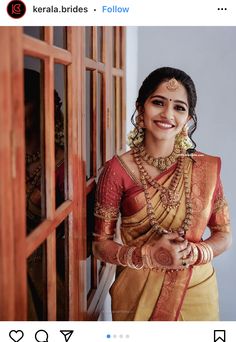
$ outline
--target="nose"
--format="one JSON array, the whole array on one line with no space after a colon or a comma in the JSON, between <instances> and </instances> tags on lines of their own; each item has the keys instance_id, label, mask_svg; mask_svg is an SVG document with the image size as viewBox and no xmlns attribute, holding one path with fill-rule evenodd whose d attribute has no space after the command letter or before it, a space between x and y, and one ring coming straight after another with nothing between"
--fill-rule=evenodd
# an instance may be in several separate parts
<instances>
[{"instance_id":1,"label":"nose","mask_svg":"<svg viewBox=\"0 0 236 342\"><path fill-rule=\"evenodd\" d=\"M165 118L169 120L173 119L174 115L174 109L171 102L169 101L168 101L163 108L162 114L161 114L163 118Z\"/></svg>"}]
</instances>

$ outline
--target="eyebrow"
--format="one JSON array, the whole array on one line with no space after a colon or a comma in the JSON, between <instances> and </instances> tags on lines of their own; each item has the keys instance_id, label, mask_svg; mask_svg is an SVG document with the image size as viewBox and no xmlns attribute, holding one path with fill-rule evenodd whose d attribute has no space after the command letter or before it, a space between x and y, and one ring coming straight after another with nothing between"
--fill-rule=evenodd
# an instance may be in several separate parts
<instances>
[{"instance_id":1,"label":"eyebrow","mask_svg":"<svg viewBox=\"0 0 236 342\"><path fill-rule=\"evenodd\" d=\"M158 97L159 98L166 100L167 100L169 99L165 97L160 95L154 95L150 97L151 99L154 98ZM174 103L181 103L187 106L188 109L188 104L185 102L181 100L173 100Z\"/></svg>"}]
</instances>

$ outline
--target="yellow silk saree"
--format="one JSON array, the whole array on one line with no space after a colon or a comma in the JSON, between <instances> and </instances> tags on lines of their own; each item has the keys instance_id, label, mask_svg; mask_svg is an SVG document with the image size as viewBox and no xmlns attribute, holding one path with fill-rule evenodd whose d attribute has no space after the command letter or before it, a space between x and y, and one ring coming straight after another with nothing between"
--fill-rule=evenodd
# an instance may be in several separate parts
<instances>
[{"instance_id":1,"label":"yellow silk saree","mask_svg":"<svg viewBox=\"0 0 236 342\"><path fill-rule=\"evenodd\" d=\"M138 270L127 267L118 267L117 277L110 290L112 301L112 314L113 320L173 321L182 320L219 320L218 295L216 277L211 263L205 265L201 265L187 268L182 271L167 271L144 269ZM146 200L140 184L120 157L115 156L108 164L100 184L100 193L104 195L101 205L106 213L111 212L111 228L109 228L109 216L106 217L106 230L112 235L117 210L121 212L121 224L120 231L123 244L140 247L151 240L156 234L150 226L147 215ZM220 171L220 158L197 153L194 157L194 161L187 156L184 160L184 168L188 175L188 180L191 191L191 198L193 210L193 219L185 238L192 242L197 242L201 241L207 226L212 230L229 231L229 223L228 208L224 198L219 175ZM182 175L178 183L177 190L181 196L180 205L168 212L162 205L159 191L151 187L149 188L152 204L160 226L174 230L180 227L185 215L185 203L184 180ZM163 172L156 178L159 183L168 188L175 171L176 165L172 165L169 169Z\"/></svg>"}]
</instances>

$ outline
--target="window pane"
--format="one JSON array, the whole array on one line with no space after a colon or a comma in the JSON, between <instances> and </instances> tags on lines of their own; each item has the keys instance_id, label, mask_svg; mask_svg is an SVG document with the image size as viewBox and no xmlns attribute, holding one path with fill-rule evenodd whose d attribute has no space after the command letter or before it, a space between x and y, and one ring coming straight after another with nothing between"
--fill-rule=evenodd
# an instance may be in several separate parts
<instances>
[{"instance_id":1,"label":"window pane","mask_svg":"<svg viewBox=\"0 0 236 342\"><path fill-rule=\"evenodd\" d=\"M26 34L38 39L43 40L44 40L44 27L30 26L26 26L23 28L23 32Z\"/></svg>"},{"instance_id":2,"label":"window pane","mask_svg":"<svg viewBox=\"0 0 236 342\"><path fill-rule=\"evenodd\" d=\"M57 320L69 320L69 284L68 273L69 275L68 268L68 219L64 220L56 230L56 257L57 279Z\"/></svg>"},{"instance_id":3,"label":"window pane","mask_svg":"<svg viewBox=\"0 0 236 342\"><path fill-rule=\"evenodd\" d=\"M64 49L67 49L67 28L65 27L55 26L53 29L53 43L54 45Z\"/></svg>"},{"instance_id":4,"label":"window pane","mask_svg":"<svg viewBox=\"0 0 236 342\"><path fill-rule=\"evenodd\" d=\"M27 232L30 233L45 217L45 171L44 148L44 107L43 84L43 62L38 59L30 57L25 57L24 64L24 91L25 113L25 136L26 158L26 186Z\"/></svg>"},{"instance_id":5,"label":"window pane","mask_svg":"<svg viewBox=\"0 0 236 342\"><path fill-rule=\"evenodd\" d=\"M99 62L103 62L104 61L103 54L103 43L104 45L103 38L103 28L101 27L97 27L97 52L98 60Z\"/></svg>"},{"instance_id":6,"label":"window pane","mask_svg":"<svg viewBox=\"0 0 236 342\"><path fill-rule=\"evenodd\" d=\"M87 195L87 261L87 295L91 289L92 287L93 289L94 279L92 279L93 271L93 266L92 245L92 237L94 226L94 214L95 192L95 186L92 191Z\"/></svg>"},{"instance_id":7,"label":"window pane","mask_svg":"<svg viewBox=\"0 0 236 342\"><path fill-rule=\"evenodd\" d=\"M55 168L56 194L56 208L67 198L67 171L67 110L67 81L66 66L59 64L55 64L54 69L55 80L54 81L54 99L55 121L55 161L56 163Z\"/></svg>"},{"instance_id":8,"label":"window pane","mask_svg":"<svg viewBox=\"0 0 236 342\"><path fill-rule=\"evenodd\" d=\"M97 99L98 103L97 108L97 169L99 169L103 164L103 155L104 137L105 131L103 127L103 121L104 123L103 116L103 98L104 94L103 89L103 77L101 73L98 73L97 93Z\"/></svg>"},{"instance_id":9,"label":"window pane","mask_svg":"<svg viewBox=\"0 0 236 342\"><path fill-rule=\"evenodd\" d=\"M124 115L123 111L123 107L122 105L123 101L122 96L122 78L119 78L119 122L120 126L119 131L119 148L122 149L123 136L125 135L126 137L126 133L124 132L123 131L123 127L125 127L125 125L123 125L123 121L124 119L123 115Z\"/></svg>"},{"instance_id":10,"label":"window pane","mask_svg":"<svg viewBox=\"0 0 236 342\"><path fill-rule=\"evenodd\" d=\"M113 52L112 50L113 64L112 62L113 67L116 67L117 62L116 57L116 52L117 54L116 47L116 27L113 27L113 33L112 42L113 40L112 48Z\"/></svg>"},{"instance_id":11,"label":"window pane","mask_svg":"<svg viewBox=\"0 0 236 342\"><path fill-rule=\"evenodd\" d=\"M116 152L116 99L117 101L116 94L116 77L113 77L112 80L112 104L111 121L111 149L113 156Z\"/></svg>"},{"instance_id":12,"label":"window pane","mask_svg":"<svg viewBox=\"0 0 236 342\"><path fill-rule=\"evenodd\" d=\"M86 70L86 178L87 180L91 178L93 174L93 72L89 70Z\"/></svg>"},{"instance_id":13,"label":"window pane","mask_svg":"<svg viewBox=\"0 0 236 342\"><path fill-rule=\"evenodd\" d=\"M86 57L91 58L92 60L93 56L93 31L91 26L89 26L85 28L85 47Z\"/></svg>"},{"instance_id":14,"label":"window pane","mask_svg":"<svg viewBox=\"0 0 236 342\"><path fill-rule=\"evenodd\" d=\"M47 290L46 255L46 244L44 243L28 257L27 262L27 279L28 289L27 293L28 297L28 320L38 321L47 320Z\"/></svg>"},{"instance_id":15,"label":"window pane","mask_svg":"<svg viewBox=\"0 0 236 342\"><path fill-rule=\"evenodd\" d=\"M120 66L118 67L123 68L124 64L122 50L123 52L122 46L123 46L122 42L123 44L123 34L122 36L123 29L124 28L120 27L119 35L120 39L120 45L119 43L120 47L120 52L119 50L120 56Z\"/></svg>"}]
</instances>

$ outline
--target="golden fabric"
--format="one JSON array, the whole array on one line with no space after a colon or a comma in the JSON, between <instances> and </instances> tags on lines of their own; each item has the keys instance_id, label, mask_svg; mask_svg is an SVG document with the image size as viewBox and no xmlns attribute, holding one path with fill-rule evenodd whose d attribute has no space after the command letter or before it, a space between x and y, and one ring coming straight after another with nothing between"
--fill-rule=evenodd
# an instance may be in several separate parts
<instances>
[{"instance_id":1,"label":"golden fabric","mask_svg":"<svg viewBox=\"0 0 236 342\"><path fill-rule=\"evenodd\" d=\"M201 266L196 266L177 272L162 272L158 270L136 270L126 267L121 271L110 289L112 300L112 308L113 320L219 320L218 294L215 276L211 264ZM220 158L199 154L194 156L195 163L187 156L184 161L184 167L188 174L188 179L191 190L191 199L193 207L193 217L191 225L186 237L190 242L200 242L207 225L213 230L229 231L229 220L227 203L224 199L219 175L220 171ZM105 188L107 183L112 182L111 188L116 189L115 201L109 201L109 205L119 209L121 213L121 234L122 242L127 245L140 247L153 238L155 234L149 223L144 194L136 179L130 177L119 158L114 157L105 168L106 177L102 179L98 188L97 202L104 206L108 203L101 190ZM162 205L159 191L153 188L149 188L152 204L159 223L166 228L177 229L181 224L185 215L185 202L184 181L182 176L177 187L181 199L179 207L167 212ZM105 219L103 225L100 221L95 228L96 233L102 235L105 229L110 235L115 233L114 221L110 220L110 230L108 225L109 221ZM169 185L174 174L175 165L157 177L158 182L165 186ZM112 194L108 193L111 200ZM109 177L110 173L114 177Z\"/></svg>"}]
</instances>

